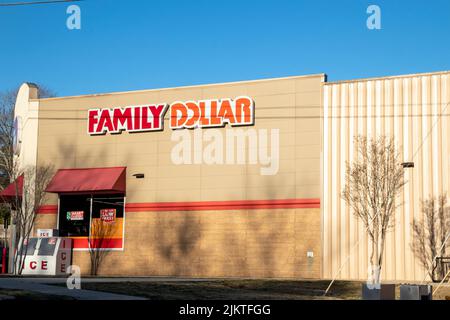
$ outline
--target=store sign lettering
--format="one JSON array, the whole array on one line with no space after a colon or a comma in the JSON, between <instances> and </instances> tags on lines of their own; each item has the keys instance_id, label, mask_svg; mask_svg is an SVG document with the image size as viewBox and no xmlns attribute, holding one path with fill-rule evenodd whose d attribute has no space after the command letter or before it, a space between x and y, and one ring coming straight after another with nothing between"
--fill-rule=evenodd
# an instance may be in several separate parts
<instances>
[{"instance_id":1,"label":"store sign lettering","mask_svg":"<svg viewBox=\"0 0 450 320\"><path fill-rule=\"evenodd\" d=\"M250 98L245 96L241 96L234 99L215 99L183 102L179 101L173 102L170 106L166 104L131 106L120 108L89 109L88 114L88 135L118 134L123 131L134 132L161 131L164 130L164 117L169 109L169 123L171 129L184 129L222 127L226 125L235 126L248 126L254 124L254 101Z\"/></svg>"}]
</instances>

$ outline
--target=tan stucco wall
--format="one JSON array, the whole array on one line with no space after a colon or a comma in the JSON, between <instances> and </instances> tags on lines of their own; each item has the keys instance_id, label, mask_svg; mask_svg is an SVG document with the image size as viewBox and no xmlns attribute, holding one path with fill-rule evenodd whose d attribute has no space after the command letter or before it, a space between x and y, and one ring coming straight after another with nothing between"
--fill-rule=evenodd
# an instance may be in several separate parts
<instances>
[{"instance_id":1,"label":"tan stucco wall","mask_svg":"<svg viewBox=\"0 0 450 320\"><path fill-rule=\"evenodd\" d=\"M40 100L39 107L40 111L38 153L38 163L52 162L57 168L127 166L127 202L197 201L222 200L320 198L320 107L322 75L316 76L205 86L169 89L94 96ZM240 129L280 129L280 168L278 174L271 176L260 176L260 165L173 165L170 156L171 150L176 143L171 141L171 132L166 115L165 128L164 132L153 132L98 136L88 136L87 131L87 109L96 107L100 108L191 100L229 97L233 98L240 95L247 95L255 100L255 126ZM145 173L145 179L137 180L131 176L135 173Z\"/></svg>"},{"instance_id":2,"label":"tan stucco wall","mask_svg":"<svg viewBox=\"0 0 450 320\"><path fill-rule=\"evenodd\" d=\"M169 89L89 96L44 99L39 101L38 164L53 163L56 168L70 168L127 166L127 203L294 199L320 199L320 145L321 128L320 115L322 75L310 76ZM224 276L320 277L320 209L266 209L254 210L183 212L126 212L125 233L125 251L111 252L104 265L112 266L101 270L101 274ZM280 129L280 161L278 174L271 176L261 176L260 165L175 165L171 162L170 151L177 142L172 142L167 114L163 132L94 136L87 135L87 109L101 108L216 98L234 98L242 95L250 96L255 102L255 126L239 129ZM40 215L36 227L56 227L56 218L52 215ZM83 272L87 272L88 253L75 251L74 262L82 266ZM136 179L131 176L136 173L145 173L145 179ZM57 204L57 196L51 195L47 204ZM308 260L305 253L310 250L314 252L314 258Z\"/></svg>"},{"instance_id":3,"label":"tan stucco wall","mask_svg":"<svg viewBox=\"0 0 450 320\"><path fill-rule=\"evenodd\" d=\"M38 228L45 229L53 229L56 227L57 223L57 215L55 214L39 214L36 216L35 225L35 230L40 229Z\"/></svg>"}]
</instances>

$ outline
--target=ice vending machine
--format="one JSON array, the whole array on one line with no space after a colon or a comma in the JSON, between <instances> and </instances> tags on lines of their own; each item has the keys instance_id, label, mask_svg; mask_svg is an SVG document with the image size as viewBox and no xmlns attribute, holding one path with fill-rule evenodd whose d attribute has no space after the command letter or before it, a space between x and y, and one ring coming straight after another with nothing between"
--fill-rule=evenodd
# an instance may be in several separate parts
<instances>
[{"instance_id":1,"label":"ice vending machine","mask_svg":"<svg viewBox=\"0 0 450 320\"><path fill-rule=\"evenodd\" d=\"M23 247L25 249L22 275L47 275L52 276L61 275L65 275L67 268L71 265L72 251L72 239L60 237L50 237L46 238L29 238L28 243L24 243Z\"/></svg>"}]
</instances>

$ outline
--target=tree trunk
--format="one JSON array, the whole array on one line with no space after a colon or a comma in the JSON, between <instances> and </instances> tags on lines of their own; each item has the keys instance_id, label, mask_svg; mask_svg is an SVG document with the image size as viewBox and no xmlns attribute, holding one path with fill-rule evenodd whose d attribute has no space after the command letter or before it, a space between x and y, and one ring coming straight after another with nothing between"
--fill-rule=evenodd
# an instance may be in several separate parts
<instances>
[{"instance_id":1,"label":"tree trunk","mask_svg":"<svg viewBox=\"0 0 450 320\"><path fill-rule=\"evenodd\" d=\"M384 245L385 241L385 233L387 231L384 231L383 233L382 231L381 237L379 249L378 256L378 264L377 262L378 272L377 283L380 283L381 281L381 270L383 262Z\"/></svg>"}]
</instances>

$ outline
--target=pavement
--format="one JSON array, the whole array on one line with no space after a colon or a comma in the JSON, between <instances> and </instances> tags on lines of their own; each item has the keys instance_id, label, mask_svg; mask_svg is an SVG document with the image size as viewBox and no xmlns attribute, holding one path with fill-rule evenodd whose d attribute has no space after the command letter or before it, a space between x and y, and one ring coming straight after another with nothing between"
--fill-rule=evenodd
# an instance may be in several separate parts
<instances>
[{"instance_id":1,"label":"pavement","mask_svg":"<svg viewBox=\"0 0 450 320\"><path fill-rule=\"evenodd\" d=\"M65 286L49 285L52 284L62 284L66 283L66 278L30 278L8 277L0 277L0 289L10 289L21 290L51 295L71 297L78 300L147 300L147 299L140 297L118 294L96 291L80 289L69 289ZM82 278L81 287L84 280Z\"/></svg>"},{"instance_id":2,"label":"pavement","mask_svg":"<svg viewBox=\"0 0 450 320\"><path fill-rule=\"evenodd\" d=\"M81 277L81 289L69 289L65 286L60 286L66 284L67 278L63 277L32 277L22 276L0 275L0 289L14 289L41 293L46 294L72 297L78 300L148 300L140 297L82 289L84 283L108 283L131 282L199 282L215 280L222 280L219 278L192 278L156 276L148 277ZM231 278L222 278L229 280Z\"/></svg>"},{"instance_id":3,"label":"pavement","mask_svg":"<svg viewBox=\"0 0 450 320\"><path fill-rule=\"evenodd\" d=\"M148 300L142 297L133 296L118 294L82 289L84 283L108 283L131 282L181 282L185 281L192 282L199 282L211 280L219 280L221 279L198 278L164 277L81 277L81 289L73 289L71 290L66 287L59 285L66 284L67 278L63 277L23 277L7 275L0 275L0 288L21 290L46 294L71 297L78 300ZM0 300L2 299L0 295Z\"/></svg>"},{"instance_id":4,"label":"pavement","mask_svg":"<svg viewBox=\"0 0 450 320\"><path fill-rule=\"evenodd\" d=\"M151 277L81 277L81 289L76 289L70 290L65 285L68 278L62 277L23 277L7 275L0 275L0 288L21 290L34 292L51 295L67 296L79 300L147 300L141 297L110 293L83 289L83 283L108 283L131 282L198 282L216 280L223 280L220 278L193 278L153 276ZM245 280L249 278L222 278L227 280L238 279ZM450 288L450 284L442 284L441 288ZM0 300L8 298L0 296Z\"/></svg>"},{"instance_id":5,"label":"pavement","mask_svg":"<svg viewBox=\"0 0 450 320\"><path fill-rule=\"evenodd\" d=\"M122 277L94 277L86 276L81 278L81 283L109 283L132 282L199 282L221 280L228 280L233 279L246 280L249 278L195 278L173 277L175 276L168 277L164 276ZM6 276L6 278L11 279L19 279L24 282L36 282L46 284L61 284L66 283L67 278L63 277L26 277L10 276ZM0 288L1 286L2 277L0 274Z\"/></svg>"}]
</instances>

